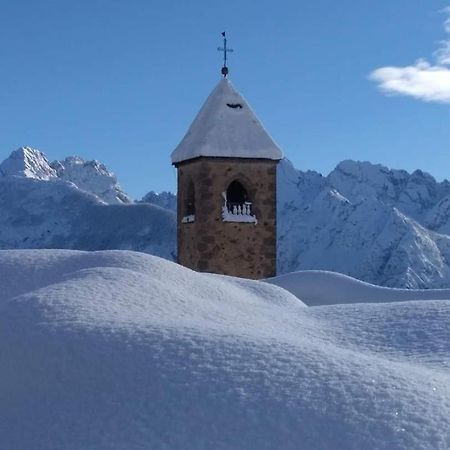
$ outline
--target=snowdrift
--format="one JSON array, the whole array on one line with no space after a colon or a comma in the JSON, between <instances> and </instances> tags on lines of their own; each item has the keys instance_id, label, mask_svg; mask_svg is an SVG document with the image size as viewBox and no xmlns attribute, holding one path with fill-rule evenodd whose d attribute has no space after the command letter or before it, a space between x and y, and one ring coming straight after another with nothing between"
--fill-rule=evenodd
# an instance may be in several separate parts
<instances>
[{"instance_id":1,"label":"snowdrift","mask_svg":"<svg viewBox=\"0 0 450 450\"><path fill-rule=\"evenodd\" d=\"M401 301L430 300L450 300L450 289L430 289L426 290L400 289L382 287L364 282L343 274L326 271L299 271L267 279L267 282L284 288L296 296L309 306L356 303L377 303Z\"/></svg>"},{"instance_id":2,"label":"snowdrift","mask_svg":"<svg viewBox=\"0 0 450 450\"><path fill-rule=\"evenodd\" d=\"M87 252L60 250L0 251L0 448L11 449L281 449L444 449L450 447L450 380L448 368L450 361L450 301L339 305L309 308L287 291L267 283L197 273L151 255L122 251Z\"/></svg>"}]
</instances>

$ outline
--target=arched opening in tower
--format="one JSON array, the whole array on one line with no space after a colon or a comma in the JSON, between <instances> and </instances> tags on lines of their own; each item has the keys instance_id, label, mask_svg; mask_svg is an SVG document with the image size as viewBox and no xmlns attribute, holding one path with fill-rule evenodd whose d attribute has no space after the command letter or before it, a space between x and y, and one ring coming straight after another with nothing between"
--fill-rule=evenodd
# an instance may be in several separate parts
<instances>
[{"instance_id":1,"label":"arched opening in tower","mask_svg":"<svg viewBox=\"0 0 450 450\"><path fill-rule=\"evenodd\" d=\"M236 204L242 204L248 201L248 195L246 190L243 186L239 181L235 180L228 186L227 193L227 198L228 202Z\"/></svg>"},{"instance_id":2,"label":"arched opening in tower","mask_svg":"<svg viewBox=\"0 0 450 450\"><path fill-rule=\"evenodd\" d=\"M227 207L229 211L235 214L237 212L240 214L251 215L251 204L247 190L244 187L239 181L235 180L236 181L231 182L226 191Z\"/></svg>"},{"instance_id":3,"label":"arched opening in tower","mask_svg":"<svg viewBox=\"0 0 450 450\"><path fill-rule=\"evenodd\" d=\"M185 216L195 216L195 195L194 182L190 181L187 188L186 202L185 205Z\"/></svg>"}]
</instances>

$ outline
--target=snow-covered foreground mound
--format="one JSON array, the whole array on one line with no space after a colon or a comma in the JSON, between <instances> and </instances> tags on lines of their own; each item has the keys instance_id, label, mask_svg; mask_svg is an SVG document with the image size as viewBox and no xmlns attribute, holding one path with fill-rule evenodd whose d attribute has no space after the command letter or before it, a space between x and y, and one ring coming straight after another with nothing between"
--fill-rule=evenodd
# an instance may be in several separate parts
<instances>
[{"instance_id":1,"label":"snow-covered foreground mound","mask_svg":"<svg viewBox=\"0 0 450 450\"><path fill-rule=\"evenodd\" d=\"M296 296L309 306L329 305L355 303L379 303L401 301L430 300L450 300L450 289L433 289L423 290L387 288L370 284L342 274L326 271L300 271L282 275L265 280L270 283L284 288Z\"/></svg>"},{"instance_id":2,"label":"snow-covered foreground mound","mask_svg":"<svg viewBox=\"0 0 450 450\"><path fill-rule=\"evenodd\" d=\"M150 255L119 251L89 253L72 251L0 251L0 448L13 449L360 449L365 448L442 449L450 447L450 329L449 324L450 302L438 301L334 306L307 308L290 293L270 284L197 273Z\"/></svg>"}]
</instances>

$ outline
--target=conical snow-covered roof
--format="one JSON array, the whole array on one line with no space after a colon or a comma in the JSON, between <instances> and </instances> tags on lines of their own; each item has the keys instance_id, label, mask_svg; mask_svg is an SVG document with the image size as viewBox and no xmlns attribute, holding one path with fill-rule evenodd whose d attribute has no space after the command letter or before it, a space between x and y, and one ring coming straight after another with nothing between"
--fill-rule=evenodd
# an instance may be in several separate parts
<instances>
[{"instance_id":1,"label":"conical snow-covered roof","mask_svg":"<svg viewBox=\"0 0 450 450\"><path fill-rule=\"evenodd\" d=\"M281 150L269 135L244 98L236 91L231 83L227 78L223 78L209 96L191 125L187 133L171 155L172 163L174 164L199 157L261 158L265 159L280 160L283 156Z\"/></svg>"}]
</instances>

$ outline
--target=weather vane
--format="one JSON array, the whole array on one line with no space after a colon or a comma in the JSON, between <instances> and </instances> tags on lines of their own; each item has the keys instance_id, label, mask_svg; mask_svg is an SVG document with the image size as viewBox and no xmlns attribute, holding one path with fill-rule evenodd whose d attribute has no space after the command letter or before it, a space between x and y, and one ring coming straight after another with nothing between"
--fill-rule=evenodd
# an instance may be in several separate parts
<instances>
[{"instance_id":1,"label":"weather vane","mask_svg":"<svg viewBox=\"0 0 450 450\"><path fill-rule=\"evenodd\" d=\"M222 76L226 77L229 71L227 65L227 53L229 52L233 52L233 49L227 48L227 42L226 35L225 31L221 33L223 37L223 47L218 47L218 49L216 50L223 52L224 60L223 66L221 70Z\"/></svg>"}]
</instances>

